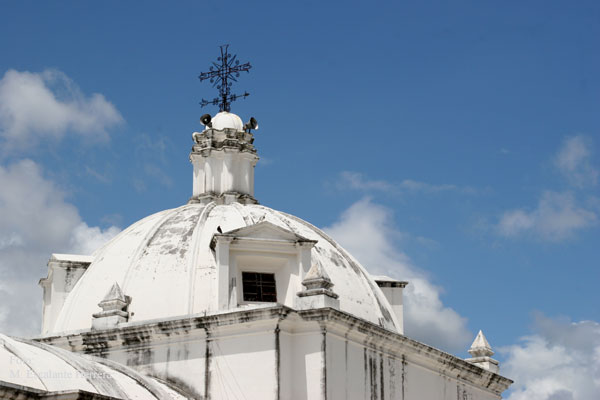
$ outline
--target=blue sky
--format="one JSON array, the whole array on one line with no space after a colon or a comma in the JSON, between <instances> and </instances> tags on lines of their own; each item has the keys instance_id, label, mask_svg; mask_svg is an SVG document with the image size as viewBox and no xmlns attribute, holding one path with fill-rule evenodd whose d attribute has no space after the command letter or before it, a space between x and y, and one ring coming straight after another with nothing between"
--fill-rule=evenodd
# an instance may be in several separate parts
<instances>
[{"instance_id":1,"label":"blue sky","mask_svg":"<svg viewBox=\"0 0 600 400\"><path fill-rule=\"evenodd\" d=\"M564 378L558 386L536 384L536 376L552 376L540 366L539 375L519 368L519 357L600 352L599 246L600 198L598 175L600 168L600 51L600 5L593 1L469 2L235 2L78 2L44 3L24 1L0 5L0 181L5 195L0 195L0 300L19 297L14 290L41 298L36 279L44 275L48 252L88 250L147 214L184 204L191 194L190 133L199 129L198 116L215 108L201 109L198 102L217 93L196 78L217 57L219 44L229 43L231 51L254 66L233 89L252 93L231 108L245 120L254 115L260 123L256 143L261 159L256 170L256 196L262 204L294 214L330 231L371 270L401 277L408 272L431 287L429 294L443 303L435 312L453 311L459 339L434 343L462 356L479 328L483 330L509 372L525 377L516 383L510 398L584 398L598 388L563 377L581 375L575 362L557 361L552 371ZM1 321L2 330L25 334L36 329L35 324ZM585 358L588 377L600 369L596 359ZM361 229L372 229L370 237L361 237ZM28 310L38 312L39 301ZM45 100L59 108L47 108Z\"/></svg>"}]
</instances>

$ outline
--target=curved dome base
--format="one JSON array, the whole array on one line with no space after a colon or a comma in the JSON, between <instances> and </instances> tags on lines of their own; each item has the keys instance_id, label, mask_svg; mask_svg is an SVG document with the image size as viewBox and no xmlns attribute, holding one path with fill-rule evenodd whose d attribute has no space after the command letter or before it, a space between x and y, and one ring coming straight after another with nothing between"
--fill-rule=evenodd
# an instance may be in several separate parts
<instances>
[{"instance_id":1,"label":"curved dome base","mask_svg":"<svg viewBox=\"0 0 600 400\"><path fill-rule=\"evenodd\" d=\"M213 202L219 205L227 205L235 202L246 205L247 204L258 204L258 202L252 195L236 192L230 191L232 192L228 192L220 194L213 192L204 193L201 195L191 197L188 201L188 204L197 204L197 203L205 205Z\"/></svg>"},{"instance_id":2,"label":"curved dome base","mask_svg":"<svg viewBox=\"0 0 600 400\"><path fill-rule=\"evenodd\" d=\"M131 300L127 310L131 322L198 314L209 314L236 307L253 308L272 301L296 309L306 307L299 304L297 293L305 290L303 283L304 276L315 263L327 275L338 298L340 310L392 331L400 332L393 310L375 281L358 262L325 233L299 218L256 204L243 205L237 202L222 204L213 201L207 204L193 202L177 208L160 212L143 219L126 229L94 253L92 262L66 299L55 320L48 323L45 335L91 328L92 315L101 311L98 305L115 282ZM219 241L219 246L212 242L216 235L237 230L240 237L232 236ZM255 279L275 281L271 290ZM275 293L263 298L255 293L259 284L261 291ZM303 247L301 237L313 243L308 247ZM253 273L253 282L247 281L247 273Z\"/></svg>"}]
</instances>

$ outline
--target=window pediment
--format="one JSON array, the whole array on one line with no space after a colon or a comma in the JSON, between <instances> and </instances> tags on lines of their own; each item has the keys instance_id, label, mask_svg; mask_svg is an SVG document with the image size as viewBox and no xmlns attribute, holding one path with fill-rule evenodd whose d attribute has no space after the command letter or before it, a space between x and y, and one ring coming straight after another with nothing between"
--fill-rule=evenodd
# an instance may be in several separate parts
<instances>
[{"instance_id":1,"label":"window pediment","mask_svg":"<svg viewBox=\"0 0 600 400\"><path fill-rule=\"evenodd\" d=\"M256 224L221 233L214 234L210 247L214 248L218 240L228 240L232 242L265 242L295 244L304 243L313 246L317 241L306 238L291 231L266 221L263 221Z\"/></svg>"}]
</instances>

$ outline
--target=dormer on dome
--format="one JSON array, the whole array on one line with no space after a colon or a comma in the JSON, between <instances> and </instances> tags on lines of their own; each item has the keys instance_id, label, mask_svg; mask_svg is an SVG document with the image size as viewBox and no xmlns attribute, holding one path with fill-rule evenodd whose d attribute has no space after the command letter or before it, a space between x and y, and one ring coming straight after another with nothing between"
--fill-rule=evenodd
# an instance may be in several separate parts
<instances>
[{"instance_id":1,"label":"dormer on dome","mask_svg":"<svg viewBox=\"0 0 600 400\"><path fill-rule=\"evenodd\" d=\"M251 304L272 302L294 307L297 302L296 294L301 287L302 282L309 269L311 261L311 250L317 242L304 237L267 221L262 221L255 224L223 233L215 233L210 245L215 251L218 272L217 283L217 309L225 310Z\"/></svg>"}]
</instances>

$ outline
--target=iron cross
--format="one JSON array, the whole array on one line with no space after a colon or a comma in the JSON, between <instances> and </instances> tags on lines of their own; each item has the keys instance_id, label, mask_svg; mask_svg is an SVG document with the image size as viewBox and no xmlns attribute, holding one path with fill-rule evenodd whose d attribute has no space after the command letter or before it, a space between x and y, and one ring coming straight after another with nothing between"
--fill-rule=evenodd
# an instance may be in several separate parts
<instances>
[{"instance_id":1,"label":"iron cross","mask_svg":"<svg viewBox=\"0 0 600 400\"><path fill-rule=\"evenodd\" d=\"M202 107L210 104L219 106L219 111L230 111L230 103L240 98L244 98L250 95L247 91L242 94L231 94L231 89L232 81L236 82L242 71L248 72L251 67L249 62L242 64L237 59L237 55L232 56L228 52L228 45L220 45L221 56L217 58L220 64L213 62L209 72L202 72L199 76L200 81L209 80L219 91L219 96L211 100L202 99L200 103Z\"/></svg>"}]
</instances>

